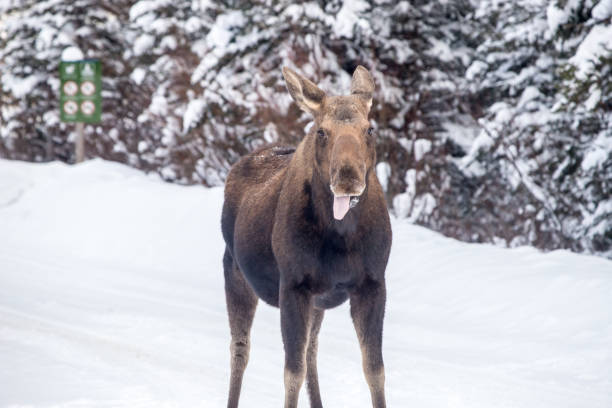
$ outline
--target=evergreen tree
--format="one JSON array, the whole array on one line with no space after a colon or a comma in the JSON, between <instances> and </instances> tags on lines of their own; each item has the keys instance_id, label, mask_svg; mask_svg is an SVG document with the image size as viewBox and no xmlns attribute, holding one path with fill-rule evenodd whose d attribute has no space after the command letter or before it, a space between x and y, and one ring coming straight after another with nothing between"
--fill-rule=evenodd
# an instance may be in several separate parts
<instances>
[{"instance_id":1,"label":"evergreen tree","mask_svg":"<svg viewBox=\"0 0 612 408\"><path fill-rule=\"evenodd\" d=\"M469 154L463 160L463 166L475 181L474 208L482 207L481 203L490 203L488 219L491 224L487 231L504 244L511 246L529 244L548 249L566 248L612 255L612 189L610 176L612 168L612 118L609 101L610 79L609 75L612 44L612 32L609 27L610 11L604 12L607 2L569 1L521 1L510 4L493 1L482 1L476 15L488 21L490 29L483 33L483 40L476 53L483 57L475 60L466 73L480 99L486 101L487 108L480 122L482 129Z\"/></svg>"},{"instance_id":2,"label":"evergreen tree","mask_svg":"<svg viewBox=\"0 0 612 408\"><path fill-rule=\"evenodd\" d=\"M129 102L123 97L132 89L123 76L127 65L121 60L126 41L122 37L122 28L126 19L123 11L132 4L128 1L107 1L77 0L72 2L44 1L14 1L3 5L0 41L0 62L2 87L0 91L0 120L0 151L3 156L16 159L40 161L55 160L72 161L73 150L70 140L73 126L59 122L59 83L58 72L62 51L71 45L84 50L86 58L99 58L103 60L103 102L104 119L100 126L85 126L89 156L98 156L121 161L128 161L128 157L115 149L131 137L133 107L139 103L132 97ZM121 122L120 132L108 132L108 122Z\"/></svg>"}]
</instances>

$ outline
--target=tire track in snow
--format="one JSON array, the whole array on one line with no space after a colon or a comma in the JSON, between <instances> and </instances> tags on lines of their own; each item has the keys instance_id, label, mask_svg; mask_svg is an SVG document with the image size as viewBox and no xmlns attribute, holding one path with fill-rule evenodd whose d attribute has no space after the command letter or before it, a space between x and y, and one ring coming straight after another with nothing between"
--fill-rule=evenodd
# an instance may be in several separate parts
<instances>
[{"instance_id":1,"label":"tire track in snow","mask_svg":"<svg viewBox=\"0 0 612 408\"><path fill-rule=\"evenodd\" d=\"M221 316L226 319L225 311L221 311L204 307L196 304L205 294L195 290L191 287L186 287L178 285L169 290L167 281L160 282L156 285L151 285L151 277L148 278L147 286L143 286L144 281L135 276L131 276L120 279L114 274L114 279L104 278L104 270L98 267L96 274L76 283L69 272L62 283L71 285L61 285L64 290L85 291L91 294L96 293L102 296L108 295L139 302L145 302L166 308L182 310L198 314L204 318L207 315ZM29 278L32 282L28 285L37 284L44 289L48 286L43 283L38 283L36 278L42 270L53 273L56 278L62 276L69 267L57 263L36 261L23 256L16 256L0 251L0 262L5 266L8 261L15 264L21 269L29 269L37 271ZM181 301L177 299L178 296L185 297L186 291L190 291L192 302ZM157 297L151 291L163 285L165 289ZM168 293L177 294L172 300L168 299ZM112 288L100 285L100 283L109 284ZM25 276L21 273L18 279L23 280ZM54 280L53 284L59 284L58 280ZM135 292L136 287L141 292ZM117 271L113 267L113 272Z\"/></svg>"},{"instance_id":2,"label":"tire track in snow","mask_svg":"<svg viewBox=\"0 0 612 408\"><path fill-rule=\"evenodd\" d=\"M118 338L104 336L85 329L79 328L62 323L40 318L0 305L0 323L2 327L10 328L17 331L36 334L46 337L56 337L92 351L92 355L103 356L111 356L114 362L120 361L124 365L136 364L155 367L190 375L200 376L207 367L194 365L193 361L189 362L154 353L136 345L130 344ZM101 349L105 353L100 353ZM202 359L201 363L206 362Z\"/></svg>"}]
</instances>

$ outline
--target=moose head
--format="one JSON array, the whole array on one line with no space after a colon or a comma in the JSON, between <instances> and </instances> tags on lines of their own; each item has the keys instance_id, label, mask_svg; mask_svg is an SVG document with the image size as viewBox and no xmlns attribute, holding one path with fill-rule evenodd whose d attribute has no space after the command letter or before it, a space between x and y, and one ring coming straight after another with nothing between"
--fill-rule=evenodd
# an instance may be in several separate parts
<instances>
[{"instance_id":1,"label":"moose head","mask_svg":"<svg viewBox=\"0 0 612 408\"><path fill-rule=\"evenodd\" d=\"M359 65L354 72L351 85L351 94L347 96L329 96L312 82L287 67L283 68L283 74L290 94L300 108L313 116L314 124L310 132L316 134L315 151L315 170L323 182L328 185L333 196L333 213L335 219L342 220L352 206L356 204L367 187L367 175L376 163L375 140L373 130L369 123L368 116L371 107L374 88L374 83L367 69Z\"/></svg>"}]
</instances>

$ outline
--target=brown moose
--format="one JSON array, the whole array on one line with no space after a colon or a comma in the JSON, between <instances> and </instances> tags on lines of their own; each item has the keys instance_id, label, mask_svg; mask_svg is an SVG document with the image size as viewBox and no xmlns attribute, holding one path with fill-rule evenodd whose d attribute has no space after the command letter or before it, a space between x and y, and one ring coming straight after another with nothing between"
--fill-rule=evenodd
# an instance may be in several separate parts
<instances>
[{"instance_id":1,"label":"brown moose","mask_svg":"<svg viewBox=\"0 0 612 408\"><path fill-rule=\"evenodd\" d=\"M314 125L296 149L276 146L262 148L244 157L232 167L227 179L222 217L222 230L226 246L223 260L226 297L231 333L231 374L228 407L237 407L243 376L249 357L251 327L258 299L280 308L282 335L285 353L285 408L297 407L299 390L306 378L311 407L322 407L317 374L317 339L325 311L350 299L350 310L362 351L363 367L374 407L385 407L382 331L386 296L385 273L392 237L389 218L382 189L375 173L375 137L368 120L374 88L373 80L365 68L359 65L353 75L350 96L329 96L312 82L287 68L282 70L288 90L299 107L314 116Z\"/></svg>"}]
</instances>

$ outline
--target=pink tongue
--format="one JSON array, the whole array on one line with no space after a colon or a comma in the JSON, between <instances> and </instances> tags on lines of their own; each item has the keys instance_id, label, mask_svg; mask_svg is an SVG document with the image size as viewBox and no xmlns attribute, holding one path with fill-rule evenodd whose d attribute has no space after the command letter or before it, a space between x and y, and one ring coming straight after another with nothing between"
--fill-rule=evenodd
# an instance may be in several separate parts
<instances>
[{"instance_id":1,"label":"pink tongue","mask_svg":"<svg viewBox=\"0 0 612 408\"><path fill-rule=\"evenodd\" d=\"M350 196L338 197L334 196L333 208L334 218L341 221L349 210L350 206Z\"/></svg>"}]
</instances>

